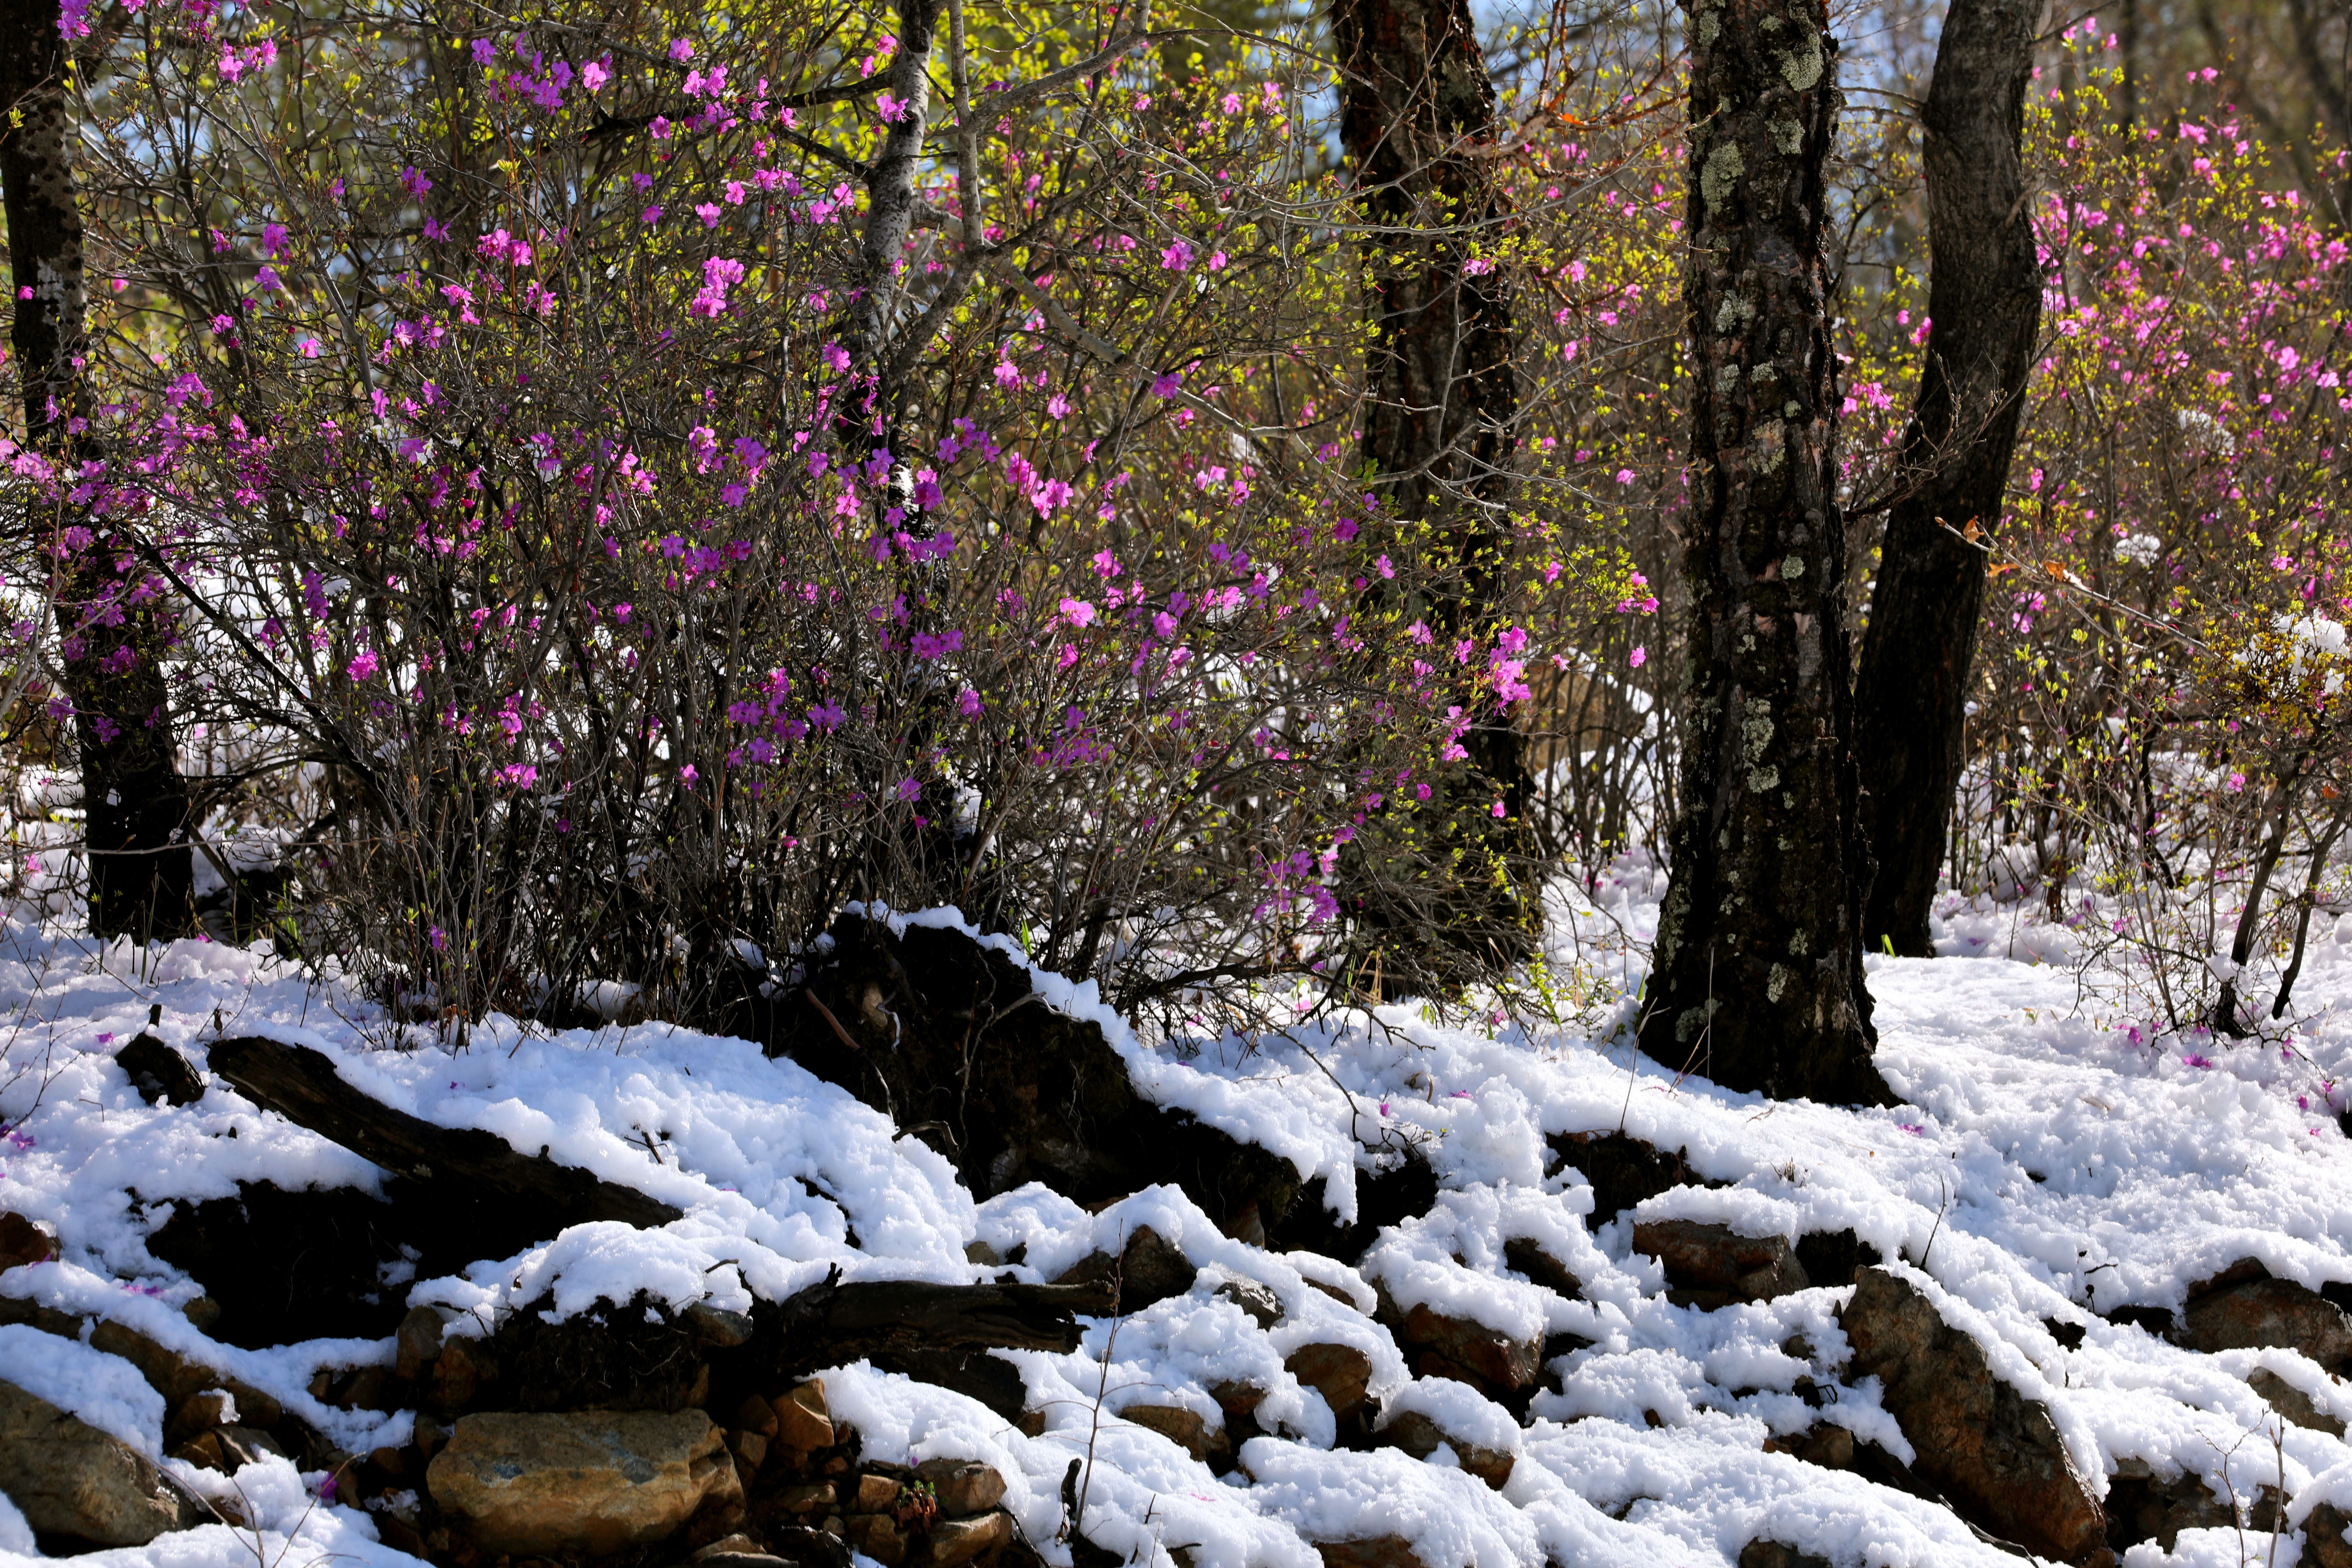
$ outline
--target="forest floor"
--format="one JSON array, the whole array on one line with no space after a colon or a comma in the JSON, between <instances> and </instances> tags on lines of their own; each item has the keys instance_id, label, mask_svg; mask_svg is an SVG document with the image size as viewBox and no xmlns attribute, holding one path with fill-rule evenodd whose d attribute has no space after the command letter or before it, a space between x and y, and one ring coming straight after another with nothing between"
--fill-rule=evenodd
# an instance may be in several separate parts
<instances>
[{"instance_id":1,"label":"forest floor","mask_svg":"<svg viewBox=\"0 0 2352 1568\"><path fill-rule=\"evenodd\" d=\"M1852 1379L1840 1311L1854 1287L1814 1282L1757 1300L1696 1300L1634 1243L1636 1225L1684 1219L1757 1238L1841 1237L1852 1264L1881 1259L1980 1347L1996 1377L2047 1410L2073 1468L2115 1510L2121 1482L2211 1500L2170 1539L2126 1544L2126 1565L2294 1563L2315 1506L2352 1502L2352 1387L2300 1349L2195 1349L2168 1325L2229 1269L2320 1289L2352 1286L2352 1148L2336 1116L2352 1076L2352 949L2322 921L2291 1030L2246 1044L2161 1030L2131 1009L2142 979L2022 908L1945 900L1935 961L1871 960L1882 1070L1905 1104L1858 1111L1737 1094L1633 1056L1619 1037L1663 879L1630 859L1555 922L1553 973L1587 988L1586 1022L1436 1023L1412 1003L1182 1051L1142 1047L1081 987L1039 976L1048 1005L1104 1026L1144 1094L1288 1159L1346 1219L1364 1177L1410 1148L1437 1176L1434 1205L1386 1228L1353 1260L1270 1250L1228 1235L1171 1184L1091 1211L1034 1183L980 1202L945 1160L844 1090L749 1044L654 1024L551 1033L494 1017L455 1051L251 950L192 941L136 953L16 923L0 940L0 1205L55 1229L59 1258L0 1274L0 1296L122 1323L258 1391L353 1455L408 1443L415 1414L344 1407L320 1396L320 1373L393 1362L394 1340L342 1336L247 1349L205 1335L182 1310L203 1288L146 1246L177 1205L236 1195L239 1183L373 1190L383 1172L212 1079L192 1104L149 1103L115 1057L147 1028L203 1070L210 1040L257 1035L314 1047L368 1095L443 1127L481 1129L683 1209L659 1229L598 1223L440 1278L383 1277L385 1303L486 1320L550 1297L558 1317L635 1297L740 1311L824 1279L1048 1281L1147 1226L1202 1270L1197 1285L1119 1318L1088 1319L1076 1352L1001 1351L1023 1382L1020 1422L948 1389L859 1364L824 1369L831 1410L880 1459L980 1458L1007 1478L1006 1509L1046 1562L1069 1562L1062 1482L1074 1458L1087 1466L1083 1536L1124 1562L1317 1568L1317 1542L1389 1539L1424 1564L1722 1565L1761 1539L1839 1565L2016 1563L1946 1508L1884 1479L1919 1459L1873 1378ZM173 1568L415 1563L380 1540L375 1510L329 1498L294 1459L264 1456L228 1479L164 1459L243 1516L85 1560ZM0 1326L0 1374L153 1458L166 1453L163 1397L100 1348L32 1357ZM1520 1397L1425 1374L1396 1324L1413 1310L1547 1352L1541 1383ZM1343 1436L1330 1404L1288 1365L1309 1342L1360 1350L1376 1422L1419 1410L1447 1440L1426 1456ZM1681 1157L1685 1180L1604 1215L1571 1135L1622 1133ZM1122 1409L1172 1406L1227 1424L1216 1390L1240 1379L1264 1391L1235 1456L1212 1463ZM21 1514L0 1500L0 1563L35 1549ZM1280 1312L1248 1313L1217 1285L1238 1279L1272 1292ZM1883 1466L1821 1461L1832 1426ZM1511 1461L1499 1490L1462 1467L1472 1453ZM2285 1499L2283 1533L2254 1528L2265 1487Z\"/></svg>"}]
</instances>

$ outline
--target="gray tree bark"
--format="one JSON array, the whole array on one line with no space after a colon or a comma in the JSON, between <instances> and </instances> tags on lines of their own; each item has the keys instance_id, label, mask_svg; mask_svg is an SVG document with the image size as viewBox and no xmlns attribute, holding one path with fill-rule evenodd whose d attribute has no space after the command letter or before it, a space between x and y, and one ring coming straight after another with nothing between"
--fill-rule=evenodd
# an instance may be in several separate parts
<instances>
[{"instance_id":1,"label":"gray tree bark","mask_svg":"<svg viewBox=\"0 0 2352 1568\"><path fill-rule=\"evenodd\" d=\"M1998 522L2039 326L2042 277L2027 204L2019 142L2042 0L1952 0L1923 118L1930 253L1930 328L1918 397L1900 450L1905 490L1891 510L1860 661L1856 696L1864 822L1879 868L1865 910L1864 936L1906 955L1930 956L1928 915L1945 857L1948 821L1961 766L1967 692L1986 587L1986 556L1948 529L1992 531Z\"/></svg>"},{"instance_id":2,"label":"gray tree bark","mask_svg":"<svg viewBox=\"0 0 2352 1568\"><path fill-rule=\"evenodd\" d=\"M1693 429L1685 570L1692 601L1684 789L1641 1033L1644 1051L1734 1089L1859 1103L1890 1099L1870 1058L1874 1041L1862 963L1860 910L1871 868L1857 818L1847 646L1841 626L1845 531L1834 491L1838 398L1824 253L1824 172L1839 100L1824 0L1693 0L1688 25L1691 72L1686 299L1692 347Z\"/></svg>"}]
</instances>

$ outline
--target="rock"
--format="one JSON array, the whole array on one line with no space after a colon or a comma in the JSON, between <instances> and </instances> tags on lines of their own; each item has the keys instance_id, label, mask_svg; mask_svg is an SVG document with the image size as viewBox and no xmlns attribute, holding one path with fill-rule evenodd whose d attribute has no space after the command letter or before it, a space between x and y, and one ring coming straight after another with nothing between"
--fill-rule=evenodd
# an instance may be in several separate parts
<instances>
[{"instance_id":1,"label":"rock","mask_svg":"<svg viewBox=\"0 0 2352 1568\"><path fill-rule=\"evenodd\" d=\"M225 1475L231 1475L265 1456L288 1457L283 1447L269 1433L250 1426L226 1426L205 1433L170 1451L172 1457Z\"/></svg>"},{"instance_id":2,"label":"rock","mask_svg":"<svg viewBox=\"0 0 2352 1568\"><path fill-rule=\"evenodd\" d=\"M716 1349L733 1349L748 1343L755 1331L753 1321L750 1314L715 1307L705 1301L698 1301L686 1308L682 1316L687 1326L705 1346Z\"/></svg>"},{"instance_id":3,"label":"rock","mask_svg":"<svg viewBox=\"0 0 2352 1568\"><path fill-rule=\"evenodd\" d=\"M1813 1287L1842 1288L1855 1283L1860 1268L1886 1261L1877 1246L1862 1241L1852 1228L1831 1232L1811 1232L1798 1237L1794 1249L1796 1258Z\"/></svg>"},{"instance_id":4,"label":"rock","mask_svg":"<svg viewBox=\"0 0 2352 1568\"><path fill-rule=\"evenodd\" d=\"M1850 1373L1853 1381L1875 1374L1885 1381L1884 1404L1918 1455L1914 1468L1993 1532L2046 1555L2075 1562L2105 1547L2107 1522L2097 1501L2074 1469L2047 1410L1994 1375L1983 1351L1969 1336L1948 1326L1932 1302L1908 1281L1875 1266L1862 1271L1853 1296L1839 1316L1854 1352Z\"/></svg>"},{"instance_id":5,"label":"rock","mask_svg":"<svg viewBox=\"0 0 2352 1568\"><path fill-rule=\"evenodd\" d=\"M1834 1568L1829 1560L1776 1541L1758 1539L1745 1545L1737 1560L1738 1568Z\"/></svg>"},{"instance_id":6,"label":"rock","mask_svg":"<svg viewBox=\"0 0 2352 1568\"><path fill-rule=\"evenodd\" d=\"M2297 1350L2332 1373L2352 1359L2352 1318L2317 1293L2291 1281L2263 1279L2234 1284L2208 1293L2189 1304L2182 1340L2191 1348L2207 1353L2242 1348L2282 1348Z\"/></svg>"},{"instance_id":7,"label":"rock","mask_svg":"<svg viewBox=\"0 0 2352 1568\"><path fill-rule=\"evenodd\" d=\"M2323 1502L2313 1509L2304 1522L2305 1542L2301 1563L2305 1568L2352 1568L2352 1542L2346 1540L2347 1529L2352 1529L2352 1515L2332 1503Z\"/></svg>"},{"instance_id":8,"label":"rock","mask_svg":"<svg viewBox=\"0 0 2352 1568\"><path fill-rule=\"evenodd\" d=\"M769 1402L755 1395L747 1395L735 1412L734 1425L739 1430L758 1435L764 1439L772 1440L778 1436L779 1424L774 1408Z\"/></svg>"},{"instance_id":9,"label":"rock","mask_svg":"<svg viewBox=\"0 0 2352 1568\"><path fill-rule=\"evenodd\" d=\"M173 1409L164 1426L163 1436L166 1444L177 1444L229 1423L236 1410L233 1397L223 1389L211 1389L194 1394Z\"/></svg>"},{"instance_id":10,"label":"rock","mask_svg":"<svg viewBox=\"0 0 2352 1568\"><path fill-rule=\"evenodd\" d=\"M883 1513L858 1513L845 1520L845 1540L858 1552L888 1568L897 1568L906 1558L908 1544L905 1533L894 1519Z\"/></svg>"},{"instance_id":11,"label":"rock","mask_svg":"<svg viewBox=\"0 0 2352 1568\"><path fill-rule=\"evenodd\" d=\"M1669 1281L1668 1298L1674 1304L1713 1310L1738 1302L1760 1302L1809 1288L1811 1283L1788 1239L1780 1237L1752 1237L1737 1235L1727 1226L1686 1220L1672 1219L1635 1223L1632 1249L1659 1259Z\"/></svg>"},{"instance_id":12,"label":"rock","mask_svg":"<svg viewBox=\"0 0 2352 1568\"><path fill-rule=\"evenodd\" d=\"M1612 1221L1620 1213L1664 1192L1682 1185L1720 1186L1726 1184L1704 1182L1676 1151L1664 1151L1622 1132L1560 1134L1547 1140L1553 1152L1585 1177L1594 1193L1595 1209L1587 1220L1588 1229L1595 1229Z\"/></svg>"},{"instance_id":13,"label":"rock","mask_svg":"<svg viewBox=\"0 0 2352 1568\"><path fill-rule=\"evenodd\" d=\"M1531 1281L1571 1300L1578 1298L1581 1291L1581 1281L1533 1238L1514 1237L1505 1240L1504 1256L1507 1266L1525 1276Z\"/></svg>"},{"instance_id":14,"label":"rock","mask_svg":"<svg viewBox=\"0 0 2352 1568\"><path fill-rule=\"evenodd\" d=\"M761 1555L759 1545L750 1536L735 1533L689 1552L688 1559L688 1563L703 1563L713 1557L730 1553L753 1555Z\"/></svg>"},{"instance_id":15,"label":"rock","mask_svg":"<svg viewBox=\"0 0 2352 1568\"><path fill-rule=\"evenodd\" d=\"M963 1394L1008 1421L1017 1419L1024 1404L1026 1389L1019 1370L1009 1362L983 1348L928 1347L877 1354L873 1359L877 1368Z\"/></svg>"},{"instance_id":16,"label":"rock","mask_svg":"<svg viewBox=\"0 0 2352 1568\"><path fill-rule=\"evenodd\" d=\"M777 1420L776 1440L785 1447L806 1452L833 1446L834 1435L823 1379L809 1379L771 1402Z\"/></svg>"},{"instance_id":17,"label":"rock","mask_svg":"<svg viewBox=\"0 0 2352 1568\"><path fill-rule=\"evenodd\" d=\"M1471 1319L1444 1316L1424 1303L1402 1310L1384 1300L1381 1316L1403 1346L1421 1352L1415 1369L1422 1375L1440 1375L1479 1385L1490 1392L1509 1393L1529 1388L1536 1383L1543 1365L1543 1344L1540 1337L1521 1341Z\"/></svg>"},{"instance_id":18,"label":"rock","mask_svg":"<svg viewBox=\"0 0 2352 1568\"><path fill-rule=\"evenodd\" d=\"M1355 1540L1314 1543L1325 1568L1429 1568L1408 1540L1392 1535Z\"/></svg>"},{"instance_id":19,"label":"rock","mask_svg":"<svg viewBox=\"0 0 2352 1568\"><path fill-rule=\"evenodd\" d=\"M2345 1436L2347 1426L2342 1419L2322 1412L2311 1396L2266 1368L2258 1368L2247 1377L2249 1384L2284 1420L2298 1426L2326 1432L2339 1438Z\"/></svg>"},{"instance_id":20,"label":"rock","mask_svg":"<svg viewBox=\"0 0 2352 1568\"><path fill-rule=\"evenodd\" d=\"M901 1482L892 1477L869 1471L858 1477L853 1497L845 1505L845 1511L862 1514L883 1513L893 1509L904 1489Z\"/></svg>"},{"instance_id":21,"label":"rock","mask_svg":"<svg viewBox=\"0 0 2352 1568\"><path fill-rule=\"evenodd\" d=\"M728 1446L735 1459L739 1476L747 1477L756 1474L764 1460L768 1444L767 1439L757 1432L738 1430L728 1434Z\"/></svg>"},{"instance_id":22,"label":"rock","mask_svg":"<svg viewBox=\"0 0 2352 1568\"><path fill-rule=\"evenodd\" d=\"M785 1511L797 1516L823 1516L834 1510L837 1500L837 1488L828 1480L787 1487L776 1494L776 1504Z\"/></svg>"},{"instance_id":23,"label":"rock","mask_svg":"<svg viewBox=\"0 0 2352 1568\"><path fill-rule=\"evenodd\" d=\"M2244 1528L2267 1531L2276 1515L2276 1489L2265 1486L2243 1505L2247 1517L2242 1521L2197 1473L2186 1472L2169 1480L2120 1472L2111 1479L2105 1507L2109 1521L2106 1541L2118 1553L2151 1541L2167 1554L2173 1551L2183 1530Z\"/></svg>"},{"instance_id":24,"label":"rock","mask_svg":"<svg viewBox=\"0 0 2352 1568\"><path fill-rule=\"evenodd\" d=\"M1118 1290L1117 1310L1129 1313L1190 1290L1199 1271L1184 1254L1147 1226L1139 1226L1129 1237L1118 1259L1104 1252L1092 1253L1052 1281L1057 1284L1092 1284L1116 1281Z\"/></svg>"},{"instance_id":25,"label":"rock","mask_svg":"<svg viewBox=\"0 0 2352 1568\"><path fill-rule=\"evenodd\" d=\"M925 1461L916 1468L918 1477L932 1485L940 1518L956 1518L978 1514L995 1508L1004 1498L1008 1484L993 1467L975 1461L942 1458Z\"/></svg>"},{"instance_id":26,"label":"rock","mask_svg":"<svg viewBox=\"0 0 2352 1568\"><path fill-rule=\"evenodd\" d=\"M412 1309L401 1321L395 1334L395 1375L413 1384L425 1376L436 1366L444 1348L444 1324L439 1313L428 1306Z\"/></svg>"},{"instance_id":27,"label":"rock","mask_svg":"<svg viewBox=\"0 0 2352 1568\"><path fill-rule=\"evenodd\" d=\"M1010 1517L1000 1510L968 1518L940 1520L929 1531L919 1552L908 1560L923 1568L960 1568L1000 1552L1012 1542L1013 1533Z\"/></svg>"},{"instance_id":28,"label":"rock","mask_svg":"<svg viewBox=\"0 0 2352 1568\"><path fill-rule=\"evenodd\" d=\"M0 1270L48 1261L57 1256L57 1239L54 1231L47 1225L10 1211L0 1211Z\"/></svg>"},{"instance_id":29,"label":"rock","mask_svg":"<svg viewBox=\"0 0 2352 1568\"><path fill-rule=\"evenodd\" d=\"M1250 1415L1263 1403L1269 1390L1254 1382L1235 1381L1222 1381L1208 1387L1207 1391L1229 1419Z\"/></svg>"},{"instance_id":30,"label":"rock","mask_svg":"<svg viewBox=\"0 0 2352 1568\"><path fill-rule=\"evenodd\" d=\"M116 1064L122 1068L142 1098L151 1105L163 1099L178 1107L199 1100L205 1092L203 1081L185 1058L152 1033L142 1031L115 1054Z\"/></svg>"},{"instance_id":31,"label":"rock","mask_svg":"<svg viewBox=\"0 0 2352 1568\"><path fill-rule=\"evenodd\" d=\"M1317 1390L1343 1424L1365 1406L1371 1371L1371 1361L1367 1353L1351 1346L1331 1343L1316 1343L1300 1347L1285 1359L1285 1367L1301 1384Z\"/></svg>"},{"instance_id":32,"label":"rock","mask_svg":"<svg viewBox=\"0 0 2352 1568\"><path fill-rule=\"evenodd\" d=\"M1216 1288L1213 1294L1217 1298L1232 1301L1262 1330L1270 1330L1279 1322L1284 1314L1280 1300L1272 1289L1258 1281L1237 1278L1229 1278Z\"/></svg>"},{"instance_id":33,"label":"rock","mask_svg":"<svg viewBox=\"0 0 2352 1568\"><path fill-rule=\"evenodd\" d=\"M1491 1489L1501 1490L1509 1479L1517 1456L1472 1445L1442 1428L1432 1417L1417 1410L1399 1414L1378 1432L1380 1441L1425 1461L1443 1444L1451 1446L1463 1469L1483 1480Z\"/></svg>"},{"instance_id":34,"label":"rock","mask_svg":"<svg viewBox=\"0 0 2352 1568\"><path fill-rule=\"evenodd\" d=\"M497 1413L468 1415L457 1421L450 1439L427 1469L427 1490L435 1502L490 1553L607 1555L660 1541L679 1529L709 1501L740 1487L718 1428L701 1410L668 1414L646 1412Z\"/></svg>"},{"instance_id":35,"label":"rock","mask_svg":"<svg viewBox=\"0 0 2352 1568\"><path fill-rule=\"evenodd\" d=\"M839 1538L818 1530L799 1526L770 1527L766 1532L772 1557L759 1563L756 1568L768 1568L768 1563L780 1560L797 1568L851 1568L851 1552ZM753 1568L753 1564L714 1561L709 1568Z\"/></svg>"},{"instance_id":36,"label":"rock","mask_svg":"<svg viewBox=\"0 0 2352 1568\"><path fill-rule=\"evenodd\" d=\"M455 1338L446 1340L431 1370L425 1396L435 1408L445 1413L460 1413L474 1403L484 1387L497 1381L498 1364L489 1342L476 1338Z\"/></svg>"},{"instance_id":37,"label":"rock","mask_svg":"<svg viewBox=\"0 0 2352 1568\"><path fill-rule=\"evenodd\" d=\"M1119 1418L1165 1436L1196 1459L1207 1463L1228 1449L1223 1427L1212 1426L1201 1414L1181 1406L1160 1405L1136 1405L1124 1407L1116 1413Z\"/></svg>"},{"instance_id":38,"label":"rock","mask_svg":"<svg viewBox=\"0 0 2352 1568\"><path fill-rule=\"evenodd\" d=\"M1124 1060L1095 1024L1043 1005L1031 974L1006 955L951 929L918 927L898 931L858 914L843 914L811 953L803 980L767 997L746 989L741 1019L726 1029L753 1038L887 1114L949 1161L976 1196L986 1198L1036 1180L1085 1205L1115 1198L1158 1182L1174 1182L1214 1220L1257 1204L1263 1226L1273 1231L1298 1201L1301 1181L1291 1161L1138 1095Z\"/></svg>"},{"instance_id":39,"label":"rock","mask_svg":"<svg viewBox=\"0 0 2352 1568\"><path fill-rule=\"evenodd\" d=\"M211 1518L205 1507L136 1450L12 1384L0 1382L0 1490L13 1501L34 1531L104 1547L143 1546L166 1531L190 1528Z\"/></svg>"}]
</instances>

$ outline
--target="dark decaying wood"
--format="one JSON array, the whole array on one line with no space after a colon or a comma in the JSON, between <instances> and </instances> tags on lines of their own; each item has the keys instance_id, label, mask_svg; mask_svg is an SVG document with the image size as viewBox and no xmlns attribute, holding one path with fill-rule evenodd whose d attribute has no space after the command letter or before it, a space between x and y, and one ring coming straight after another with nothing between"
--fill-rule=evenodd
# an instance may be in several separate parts
<instances>
[{"instance_id":1,"label":"dark decaying wood","mask_svg":"<svg viewBox=\"0 0 2352 1568\"><path fill-rule=\"evenodd\" d=\"M887 1362L954 1350L1019 1349L1069 1352L1080 1344L1078 1314L1108 1315L1114 1308L1114 1292L1108 1282L1070 1285L1009 1283L943 1284L915 1280L840 1282L837 1272L778 1303L754 1306L755 1337L741 1353L765 1372L791 1374L865 1358Z\"/></svg>"},{"instance_id":2,"label":"dark decaying wood","mask_svg":"<svg viewBox=\"0 0 2352 1568\"><path fill-rule=\"evenodd\" d=\"M545 1217L539 1233L551 1237L568 1226L603 1220L654 1227L680 1217L682 1210L581 1169L519 1152L489 1131L441 1128L382 1103L340 1078L331 1058L315 1049L259 1037L218 1040L209 1047L210 1068L250 1100L394 1173L434 1184L460 1183L478 1195L488 1192Z\"/></svg>"}]
</instances>

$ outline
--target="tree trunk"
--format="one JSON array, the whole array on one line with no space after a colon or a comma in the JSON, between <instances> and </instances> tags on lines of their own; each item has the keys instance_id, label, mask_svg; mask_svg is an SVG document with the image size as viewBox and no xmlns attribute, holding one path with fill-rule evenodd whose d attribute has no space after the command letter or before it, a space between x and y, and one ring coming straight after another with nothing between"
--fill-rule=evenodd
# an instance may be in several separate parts
<instances>
[{"instance_id":1,"label":"tree trunk","mask_svg":"<svg viewBox=\"0 0 2352 1568\"><path fill-rule=\"evenodd\" d=\"M1917 404L1906 433L1901 463L1909 489L1891 510L1859 666L1856 700L1865 826L1880 868L1865 909L1864 939L1907 955L1930 956L1928 914L1945 857L1948 817L1961 766L1966 695L1986 584L1984 553L1946 530L1997 526L2037 333L2042 278L2025 197L2019 139L2042 0L1954 0L1946 21L1924 120L1930 250L1930 331Z\"/></svg>"},{"instance_id":2,"label":"tree trunk","mask_svg":"<svg viewBox=\"0 0 2352 1568\"><path fill-rule=\"evenodd\" d=\"M1641 1033L1649 1055L1738 1089L1858 1103L1889 1100L1869 1055L1874 1043L1862 962L1860 912L1871 869L1858 822L1847 648L1840 622L1844 560L1843 517L1834 499L1837 395L1823 247L1825 167L1838 100L1824 0L1695 0L1690 11L1691 81L1686 296L1693 355L1691 496L1685 567L1692 600L1684 793Z\"/></svg>"},{"instance_id":3,"label":"tree trunk","mask_svg":"<svg viewBox=\"0 0 2352 1568\"><path fill-rule=\"evenodd\" d=\"M1478 635L1504 577L1517 403L1511 300L1503 273L1465 267L1503 208L1484 156L1498 137L1496 97L1466 0L1334 0L1333 25L1343 69L1341 137L1366 220L1364 301L1373 331L1360 443L1384 516L1394 526L1431 522L1437 545L1459 565L1460 586L1426 608L1433 627L1446 640ZM1533 795L1521 737L1507 714L1486 699L1462 739L1470 775L1421 817L1440 824L1433 858L1449 870L1443 889L1422 889L1410 910L1382 900L1374 877L1346 891L1363 949L1380 948L1386 977L1446 993L1529 952L1534 915L1527 812Z\"/></svg>"},{"instance_id":4,"label":"tree trunk","mask_svg":"<svg viewBox=\"0 0 2352 1568\"><path fill-rule=\"evenodd\" d=\"M85 808L90 929L97 936L170 937L193 931L190 795L178 769L165 679L157 656L170 639L167 603L134 552L61 500L54 515L64 691L74 707ZM15 291L12 338L23 389L28 446L58 462L79 461L98 455L84 426L88 400L81 377L87 302L80 221L73 184L63 41L56 0L0 0L0 185L4 185ZM97 535L77 546L78 528Z\"/></svg>"}]
</instances>

